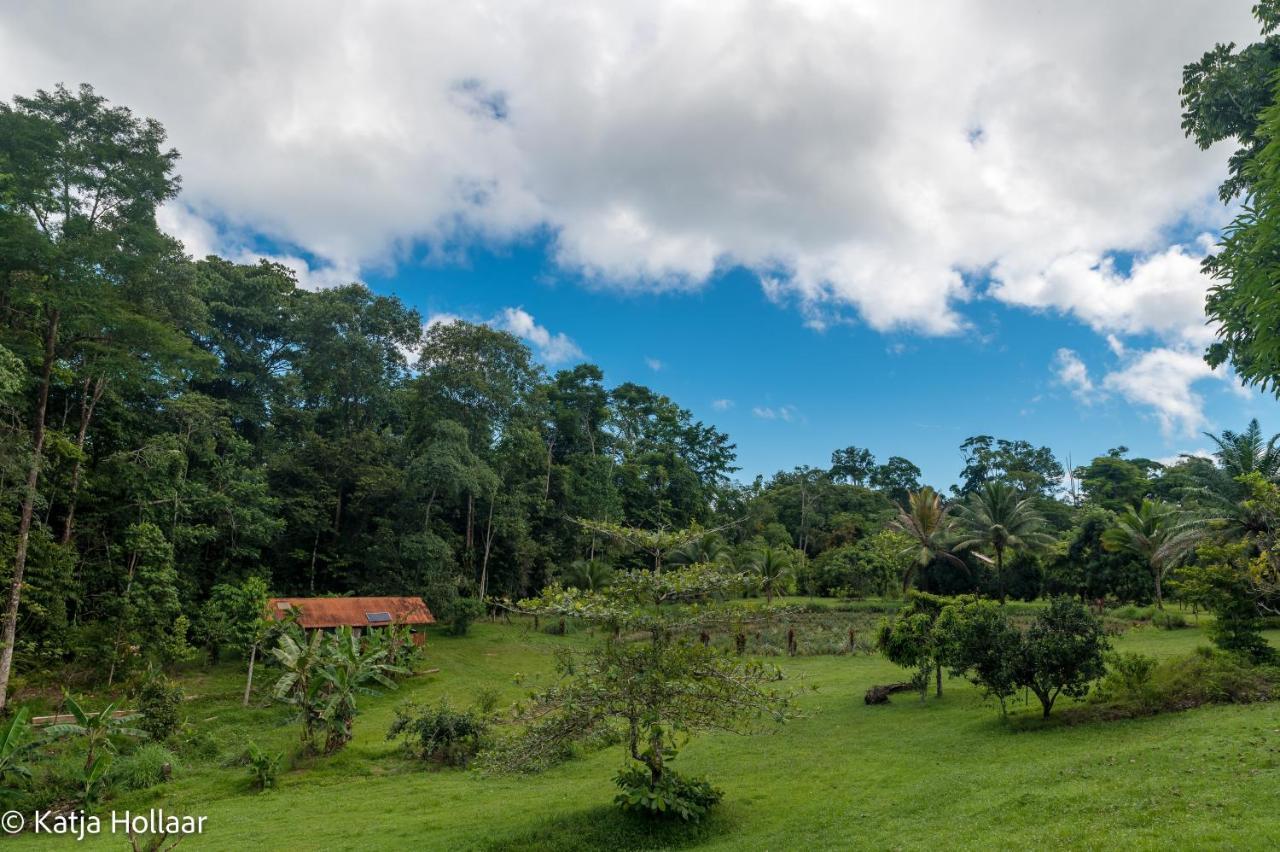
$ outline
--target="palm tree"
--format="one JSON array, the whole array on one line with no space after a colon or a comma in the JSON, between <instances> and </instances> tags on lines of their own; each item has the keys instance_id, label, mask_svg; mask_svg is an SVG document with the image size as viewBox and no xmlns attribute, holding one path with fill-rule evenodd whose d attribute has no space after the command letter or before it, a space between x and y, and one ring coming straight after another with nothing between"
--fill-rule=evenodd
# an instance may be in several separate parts
<instances>
[{"instance_id":1,"label":"palm tree","mask_svg":"<svg viewBox=\"0 0 1280 852\"><path fill-rule=\"evenodd\" d=\"M562 578L564 585L584 591L597 591L606 587L612 582L614 570L600 560L586 560L578 559L573 562L564 570Z\"/></svg>"},{"instance_id":2,"label":"palm tree","mask_svg":"<svg viewBox=\"0 0 1280 852\"><path fill-rule=\"evenodd\" d=\"M719 535L712 533L687 542L676 550L672 551L668 559L669 564L686 565L703 563L710 564L719 564L725 562L730 555L728 547Z\"/></svg>"},{"instance_id":3,"label":"palm tree","mask_svg":"<svg viewBox=\"0 0 1280 852\"><path fill-rule=\"evenodd\" d=\"M1219 435L1204 433L1217 447L1214 455L1223 470L1231 479L1254 472L1260 473L1264 478L1275 481L1280 474L1280 434L1274 435L1264 443L1259 423L1256 418L1251 420L1245 431L1239 434L1227 429Z\"/></svg>"},{"instance_id":4,"label":"palm tree","mask_svg":"<svg viewBox=\"0 0 1280 852\"><path fill-rule=\"evenodd\" d=\"M911 559L902 577L902 593L906 595L917 569L939 558L964 568L964 562L950 552L949 544L953 536L954 520L950 515L951 507L944 505L940 494L930 487L926 486L918 491L909 493L907 507L898 506L898 517L889 523L891 527L911 538L912 544L902 551L902 555Z\"/></svg>"},{"instance_id":5,"label":"palm tree","mask_svg":"<svg viewBox=\"0 0 1280 852\"><path fill-rule=\"evenodd\" d=\"M1175 567L1191 552L1201 535L1201 531L1195 521L1184 518L1177 507L1164 501L1145 499L1136 511L1132 506L1117 518L1116 526L1105 531L1101 538L1105 549L1111 552L1128 553L1145 561L1153 577L1157 609L1162 609L1162 583L1168 572Z\"/></svg>"},{"instance_id":6,"label":"palm tree","mask_svg":"<svg viewBox=\"0 0 1280 852\"><path fill-rule=\"evenodd\" d=\"M791 556L783 549L765 545L749 557L750 570L755 575L766 598L767 604L771 605L774 596L784 584L791 571Z\"/></svg>"},{"instance_id":7,"label":"palm tree","mask_svg":"<svg viewBox=\"0 0 1280 852\"><path fill-rule=\"evenodd\" d=\"M953 545L957 549L984 548L993 554L1002 606L1006 601L1005 577L1003 569L1005 552L1010 551L1037 548L1048 544L1051 539L1043 530L1046 522L1035 508L1032 497L1022 497L1014 487L1004 482L994 481L985 484L969 498L958 514L958 519L963 530L960 540Z\"/></svg>"}]
</instances>

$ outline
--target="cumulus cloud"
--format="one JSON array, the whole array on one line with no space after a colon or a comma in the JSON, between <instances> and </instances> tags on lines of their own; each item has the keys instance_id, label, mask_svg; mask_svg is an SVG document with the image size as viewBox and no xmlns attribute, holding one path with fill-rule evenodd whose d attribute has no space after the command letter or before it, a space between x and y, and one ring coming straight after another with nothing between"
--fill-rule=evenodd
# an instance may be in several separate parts
<instances>
[{"instance_id":1,"label":"cumulus cloud","mask_svg":"<svg viewBox=\"0 0 1280 852\"><path fill-rule=\"evenodd\" d=\"M1198 448L1193 450L1185 451L1158 458L1153 460L1167 467L1179 464L1185 461L1187 457L1195 458L1214 459L1212 452L1204 448Z\"/></svg>"},{"instance_id":2,"label":"cumulus cloud","mask_svg":"<svg viewBox=\"0 0 1280 852\"><path fill-rule=\"evenodd\" d=\"M725 411L731 408L735 405L734 401L731 399L721 398L723 399L717 399L712 402L713 409L717 411Z\"/></svg>"},{"instance_id":3,"label":"cumulus cloud","mask_svg":"<svg viewBox=\"0 0 1280 852\"><path fill-rule=\"evenodd\" d=\"M1125 346L1119 335L1153 334L1168 342L1203 346L1212 340L1215 332L1205 323L1204 306L1208 280L1201 272L1201 263L1214 240L1205 234L1191 246L1177 245L1135 259L1126 273L1119 271L1113 258L1082 251L1058 257L1042 270L1024 276L997 268L992 291L996 297L1012 304L1041 309L1051 308L1074 316L1106 337L1109 345L1117 354L1124 354Z\"/></svg>"},{"instance_id":4,"label":"cumulus cloud","mask_svg":"<svg viewBox=\"0 0 1280 852\"><path fill-rule=\"evenodd\" d=\"M1092 401L1092 395L1095 389L1086 366L1077 353L1071 349L1061 348L1056 353L1054 362L1055 374L1058 382L1068 388L1077 399L1087 403Z\"/></svg>"},{"instance_id":5,"label":"cumulus cloud","mask_svg":"<svg viewBox=\"0 0 1280 852\"><path fill-rule=\"evenodd\" d=\"M1108 251L1161 252L1160 236L1172 223L1204 219L1223 165L1222 151L1201 152L1181 136L1175 92L1181 66L1215 41L1245 41L1255 33L1246 5L1203 0L1031 4L1014 0L958 0L921 10L916 3L781 2L556 4L537 0L501 5L408 1L354 5L332 1L196 4L65 2L8 5L0 30L0 75L15 91L88 79L107 96L164 120L183 155L184 205L211 223L216 244L260 233L342 273L393 264L416 248L448 253L468 239L505 240L548 229L557 260L607 287L694 288L728 265L755 269L774 298L796 304L816 325L854 315L872 326L948 334L966 326L956 306L973 296L973 278L992 270L997 298L1071 312L1100 327L1184 326L1173 305L1146 321L1133 297L1113 293L1135 282L1105 265ZM1101 317L1081 300L1055 298L1043 282L1068 280L1110 293L1114 316ZM1180 257L1170 256L1168 273L1182 275Z\"/></svg>"},{"instance_id":6,"label":"cumulus cloud","mask_svg":"<svg viewBox=\"0 0 1280 852\"><path fill-rule=\"evenodd\" d=\"M544 327L536 323L533 316L519 307L504 309L492 323L495 327L508 332L525 341L533 347L543 362L553 366L579 360L584 357L582 350L564 333L553 334Z\"/></svg>"},{"instance_id":7,"label":"cumulus cloud","mask_svg":"<svg viewBox=\"0 0 1280 852\"><path fill-rule=\"evenodd\" d=\"M1166 348L1156 348L1135 356L1119 369L1106 375L1102 384L1105 389L1116 393L1131 402L1151 409L1166 439L1176 435L1193 436L1209 425L1203 411L1204 399L1193 388L1196 382L1215 376L1214 370L1205 363L1199 352Z\"/></svg>"},{"instance_id":8,"label":"cumulus cloud","mask_svg":"<svg viewBox=\"0 0 1280 852\"><path fill-rule=\"evenodd\" d=\"M653 371L657 372L662 370L665 365L661 360L653 357L646 357L645 360L646 365Z\"/></svg>"},{"instance_id":9,"label":"cumulus cloud","mask_svg":"<svg viewBox=\"0 0 1280 852\"><path fill-rule=\"evenodd\" d=\"M557 4L542 0L503 4L407 0L355 5L331 0L182 4L57 1L7 5L0 23L0 77L13 92L89 80L107 97L164 121L183 156L184 195L165 211L165 225L193 250L252 260L265 237L308 287L324 286L390 268L419 252L450 257L476 241L494 244L550 233L555 261L597 286L649 290L698 288L717 272L737 265L754 271L770 300L795 307L814 329L857 320L877 329L949 335L971 328L963 306L978 297L1073 316L1106 337L1123 366L1101 385L1148 406L1177 428L1200 418L1189 385L1171 401L1133 386L1139 376L1162 388L1191 380L1190 351L1207 341L1199 263L1206 243L1169 244L1172 228L1212 230L1225 218L1213 195L1226 157L1221 147L1202 153L1182 136L1176 90L1182 66L1213 43L1257 38L1247 5L1208 0L1090 0L1069 4L966 0L935 4L806 0ZM1162 348L1136 352L1130 338L1154 335ZM549 335L548 357L573 358L572 350Z\"/></svg>"}]
</instances>

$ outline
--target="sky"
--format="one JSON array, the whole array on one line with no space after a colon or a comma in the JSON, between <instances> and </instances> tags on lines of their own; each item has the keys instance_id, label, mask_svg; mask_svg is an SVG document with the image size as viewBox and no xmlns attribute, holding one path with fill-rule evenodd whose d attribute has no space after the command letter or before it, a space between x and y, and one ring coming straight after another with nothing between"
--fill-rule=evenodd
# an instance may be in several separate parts
<instances>
[{"instance_id":1,"label":"sky","mask_svg":"<svg viewBox=\"0 0 1280 852\"><path fill-rule=\"evenodd\" d=\"M671 397L736 441L741 478L828 461L833 448L855 445L912 459L938 487L957 480L961 441L977 433L1031 441L1079 464L1120 444L1153 459L1207 451L1204 430L1241 429L1252 416L1275 429L1275 400L1242 388L1228 369L1210 370L1200 356L1215 331L1204 323L1202 259L1233 212L1216 199L1230 145L1201 151L1180 132L1180 69L1217 42L1257 40L1248 0L1083 0L1074 4L1025 0L909 0L665 2L335 2L0 2L0 97L89 81L108 99L163 122L181 155L182 194L160 211L160 222L196 255L280 259L313 289L358 280L420 309L427 323L462 317L512 331L553 371L584 360L600 364L609 382L640 381Z\"/></svg>"}]
</instances>

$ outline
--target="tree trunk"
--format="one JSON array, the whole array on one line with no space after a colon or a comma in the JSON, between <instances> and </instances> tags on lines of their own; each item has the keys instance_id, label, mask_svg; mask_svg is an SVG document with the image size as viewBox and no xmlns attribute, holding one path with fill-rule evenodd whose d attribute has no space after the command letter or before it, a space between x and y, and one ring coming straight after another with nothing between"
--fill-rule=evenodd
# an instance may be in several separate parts
<instances>
[{"instance_id":1,"label":"tree trunk","mask_svg":"<svg viewBox=\"0 0 1280 852\"><path fill-rule=\"evenodd\" d=\"M112 649L112 657L107 684L109 688L113 683L117 662L117 656L123 637L125 619L122 617L119 622L116 637ZM125 606L128 607L128 598L131 593L132 584L134 580L139 554L135 551L130 557L127 580L124 593Z\"/></svg>"},{"instance_id":2,"label":"tree trunk","mask_svg":"<svg viewBox=\"0 0 1280 852\"><path fill-rule=\"evenodd\" d=\"M1163 610L1162 585L1162 575L1160 571L1156 571L1154 574L1154 582L1156 606L1159 610Z\"/></svg>"},{"instance_id":3,"label":"tree trunk","mask_svg":"<svg viewBox=\"0 0 1280 852\"><path fill-rule=\"evenodd\" d=\"M496 502L496 492L491 498L490 506L488 514L482 563L480 582L480 599L483 600L487 592L487 568L490 555L493 538L493 526L492 522L493 518L494 506Z\"/></svg>"},{"instance_id":4,"label":"tree trunk","mask_svg":"<svg viewBox=\"0 0 1280 852\"><path fill-rule=\"evenodd\" d=\"M248 707L252 687L256 657L257 643L255 642L251 647L251 651L248 666L248 671L242 706Z\"/></svg>"},{"instance_id":5,"label":"tree trunk","mask_svg":"<svg viewBox=\"0 0 1280 852\"><path fill-rule=\"evenodd\" d=\"M544 493L543 502L547 501L549 497L553 459L553 451L555 440L553 436L547 445L547 458L544 488Z\"/></svg>"},{"instance_id":6,"label":"tree trunk","mask_svg":"<svg viewBox=\"0 0 1280 852\"><path fill-rule=\"evenodd\" d=\"M72 538L79 486L83 469L82 458L88 429L98 402L105 388L106 378L100 377L94 382L92 394L89 389L89 379L85 378L81 408L81 417L76 440L77 454L72 473L68 498L68 506L60 542L64 546L68 544Z\"/></svg>"},{"instance_id":7,"label":"tree trunk","mask_svg":"<svg viewBox=\"0 0 1280 852\"><path fill-rule=\"evenodd\" d=\"M996 548L996 566L998 581L1000 604L1005 606L1006 600L1005 579L1003 569L1003 552L1002 548Z\"/></svg>"},{"instance_id":8,"label":"tree trunk","mask_svg":"<svg viewBox=\"0 0 1280 852\"><path fill-rule=\"evenodd\" d=\"M942 667L940 663L936 667L936 697L941 698L943 694L943 682Z\"/></svg>"},{"instance_id":9,"label":"tree trunk","mask_svg":"<svg viewBox=\"0 0 1280 852\"><path fill-rule=\"evenodd\" d=\"M0 651L0 712L6 707L16 639L16 623L18 618L25 567L45 439L45 419L60 316L58 310L48 313L44 344L44 354L34 416L32 454L26 477L16 541L14 560Z\"/></svg>"},{"instance_id":10,"label":"tree trunk","mask_svg":"<svg viewBox=\"0 0 1280 852\"><path fill-rule=\"evenodd\" d=\"M315 592L316 568L316 564L318 551L318 543L320 535L320 528L317 527L314 539L309 569L309 590L313 596Z\"/></svg>"}]
</instances>

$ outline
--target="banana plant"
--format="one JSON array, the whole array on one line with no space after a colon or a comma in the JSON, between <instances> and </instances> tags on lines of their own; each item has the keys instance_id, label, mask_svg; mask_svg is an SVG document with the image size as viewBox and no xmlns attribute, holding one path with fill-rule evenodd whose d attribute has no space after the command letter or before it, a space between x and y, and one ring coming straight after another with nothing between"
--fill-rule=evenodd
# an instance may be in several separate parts
<instances>
[{"instance_id":1,"label":"banana plant","mask_svg":"<svg viewBox=\"0 0 1280 852\"><path fill-rule=\"evenodd\" d=\"M320 631L313 631L308 638L298 627L292 627L281 635L277 646L271 653L284 672L276 682L273 693L276 700L290 704L296 708L302 720L302 741L304 745L310 745L318 716L318 706L323 684L317 673L325 653L325 635Z\"/></svg>"},{"instance_id":2,"label":"banana plant","mask_svg":"<svg viewBox=\"0 0 1280 852\"><path fill-rule=\"evenodd\" d=\"M75 737L83 738L86 746L85 771L86 778L90 775L102 752L115 752L114 740L124 737L142 739L148 736L146 732L129 724L140 717L137 713L115 716L119 702L112 702L96 713L89 712L68 693L64 693L64 702L75 722L51 725L45 730L50 738ZM98 773L106 771L104 766Z\"/></svg>"},{"instance_id":3,"label":"banana plant","mask_svg":"<svg viewBox=\"0 0 1280 852\"><path fill-rule=\"evenodd\" d=\"M404 673L404 670L387 662L385 650L362 645L360 637L349 627L340 627L331 637L324 663L317 672L326 685L324 702L319 716L326 729L325 753L332 753L344 747L351 739L353 722L358 712L357 699L359 695L374 694L376 685L389 689L397 688L390 675Z\"/></svg>"},{"instance_id":4,"label":"banana plant","mask_svg":"<svg viewBox=\"0 0 1280 852\"><path fill-rule=\"evenodd\" d=\"M16 788L7 786L10 779L28 780L32 775L24 760L38 745L28 720L29 712L25 707L19 709L0 733L0 791L11 791Z\"/></svg>"}]
</instances>

